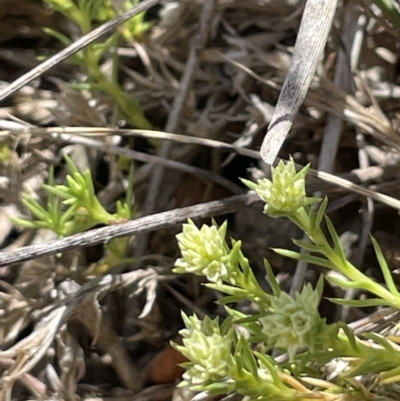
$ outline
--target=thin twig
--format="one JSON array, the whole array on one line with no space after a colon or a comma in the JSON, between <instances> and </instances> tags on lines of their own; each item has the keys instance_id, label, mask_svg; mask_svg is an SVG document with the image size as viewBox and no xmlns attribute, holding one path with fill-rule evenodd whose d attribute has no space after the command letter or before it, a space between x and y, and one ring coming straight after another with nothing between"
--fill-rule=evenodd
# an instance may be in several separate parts
<instances>
[{"instance_id":1,"label":"thin twig","mask_svg":"<svg viewBox=\"0 0 400 401\"><path fill-rule=\"evenodd\" d=\"M102 151L125 156L132 159L147 163L160 165L166 168L170 168L204 178L227 189L235 194L241 194L244 192L242 188L222 176L221 176L216 173L182 163L177 161L165 159L159 156L152 155L112 145L90 138L66 135L61 135L60 139L66 142L90 147Z\"/></svg>"},{"instance_id":2,"label":"thin twig","mask_svg":"<svg viewBox=\"0 0 400 401\"><path fill-rule=\"evenodd\" d=\"M158 229L170 227L187 220L189 217L193 219L208 216L226 214L259 200L258 196L252 192L248 194L235 196L229 198L200 204L194 206L186 207L148 216L124 223L117 224L97 229L41 244L24 247L13 252L7 253L0 252L0 267L62 252L69 250L108 242L113 239L152 231Z\"/></svg>"},{"instance_id":3,"label":"thin twig","mask_svg":"<svg viewBox=\"0 0 400 401\"><path fill-rule=\"evenodd\" d=\"M137 130L127 130L103 128L81 127L71 127L67 128L59 127L53 128L40 128L17 131L8 131L0 132L0 136L21 133L28 133L32 135L49 135L53 133L58 134L66 133L70 134L87 132L91 135L118 135L146 137L156 139L171 140L183 143L214 147L223 150L232 152L252 158L256 159L260 158L259 152L248 149L238 147L234 145L214 140L192 137L159 131ZM374 200L395 209L400 210L400 200L394 198L384 194L377 192L353 183L350 179L356 180L359 182L363 182L373 178L368 170L367 174L361 169L357 169L350 172L339 175L335 175L317 170L310 169L308 174L325 182L345 189L363 196L369 197ZM375 171L375 178L381 177L382 168L372 167L371 172ZM300 169L304 166L297 165Z\"/></svg>"}]
</instances>

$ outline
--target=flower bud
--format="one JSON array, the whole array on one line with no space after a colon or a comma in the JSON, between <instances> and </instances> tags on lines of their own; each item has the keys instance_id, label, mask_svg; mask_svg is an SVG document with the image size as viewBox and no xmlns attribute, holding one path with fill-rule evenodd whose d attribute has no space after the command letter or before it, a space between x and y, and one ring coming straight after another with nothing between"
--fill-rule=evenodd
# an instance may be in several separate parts
<instances>
[{"instance_id":1,"label":"flower bud","mask_svg":"<svg viewBox=\"0 0 400 401\"><path fill-rule=\"evenodd\" d=\"M318 290L313 290L310 283L303 288L302 293L297 293L295 298L282 291L279 296L271 297L271 314L259 318L262 328L262 333L266 336L268 345L272 347L283 349L288 352L290 359L292 359L298 349L304 347L312 345L314 339L319 333L316 332L320 330L322 320L319 314L318 309L320 294Z\"/></svg>"},{"instance_id":2,"label":"flower bud","mask_svg":"<svg viewBox=\"0 0 400 401\"><path fill-rule=\"evenodd\" d=\"M272 168L272 181L265 178L260 180L255 184L247 180L243 180L248 187L254 190L265 203L264 213L274 217L278 217L284 215L296 214L300 208L318 201L318 198L306 197L305 183L305 179L309 166L307 166L297 173L292 157L289 162L285 163L281 160L276 168Z\"/></svg>"},{"instance_id":3,"label":"flower bud","mask_svg":"<svg viewBox=\"0 0 400 401\"><path fill-rule=\"evenodd\" d=\"M209 281L214 282L220 281L228 278L229 264L229 251L225 242L226 228L227 226L225 222L219 229L215 225L211 226L203 225L200 230L190 219L188 223L183 225L182 233L178 234L177 237L182 256L176 261L174 272L179 273L193 273L197 275L203 275L207 277Z\"/></svg>"},{"instance_id":4,"label":"flower bud","mask_svg":"<svg viewBox=\"0 0 400 401\"><path fill-rule=\"evenodd\" d=\"M201 322L196 316L187 317L184 313L183 318L186 328L180 331L183 338L183 345L172 344L178 350L187 358L189 362L184 363L186 370L183 376L184 380L182 386L188 385L192 390L204 389L202 388L219 380L223 380L228 376L231 358L233 335L233 330L232 325L226 330L219 327L218 318L212 320L207 317Z\"/></svg>"}]
</instances>

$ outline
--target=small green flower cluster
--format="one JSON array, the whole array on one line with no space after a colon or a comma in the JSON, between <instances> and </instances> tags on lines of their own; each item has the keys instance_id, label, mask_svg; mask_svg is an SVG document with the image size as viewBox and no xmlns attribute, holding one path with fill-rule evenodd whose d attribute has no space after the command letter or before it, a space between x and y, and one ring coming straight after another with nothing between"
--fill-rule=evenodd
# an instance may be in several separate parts
<instances>
[{"instance_id":1,"label":"small green flower cluster","mask_svg":"<svg viewBox=\"0 0 400 401\"><path fill-rule=\"evenodd\" d=\"M333 385L317 378L315 387L308 388L298 381L307 372L323 369L326 363L336 358L351 358L352 362L345 374L349 377L364 373L385 373L381 377L395 379L399 374L400 352L395 351L396 345L390 341L369 333L364 335L374 342L366 342L356 337L344 323L327 324L320 316L318 309L323 290L323 277L318 282L314 290L310 284L305 285L302 291L292 296L281 290L266 260L266 272L272 293L266 293L259 285L246 258L241 251L241 242L232 240L232 248L226 241L227 224L198 227L190 220L177 237L182 256L176 262L175 273L193 273L207 278L210 282L207 286L226 294L218 303L224 305L229 317L220 327L217 319L212 320L207 317L202 322L196 317L182 317L187 328L181 331L183 345L175 345L189 361L184 364L186 368L183 384L196 391L206 391L211 394L225 394L235 391L256 400L281 400L336 399L335 397L359 396L358 390L346 385L342 387L335 385L336 396L328 392ZM362 273L347 260L333 225L325 214L327 199L323 200L319 208L312 206L319 200L306 195L305 182L308 166L297 173L293 159L287 163L281 162L272 171L272 181L264 179L255 184L248 181L243 181L267 203L263 212L272 217L285 216L302 229L311 242L294 240L296 244L309 252L303 253L279 249L275 251L283 255L336 270L346 276L349 280L329 279L335 284L345 288L361 288L374 294L378 297L361 301L332 299L336 303L357 307L383 305L400 308L400 297L378 244L373 239L373 243L387 288L380 285ZM251 300L259 311L255 315L249 316L227 305L244 300ZM268 353L273 350L289 354L288 362L278 364ZM329 238L321 226L325 221Z\"/></svg>"},{"instance_id":2,"label":"small green flower cluster","mask_svg":"<svg viewBox=\"0 0 400 401\"><path fill-rule=\"evenodd\" d=\"M190 219L188 223L183 225L183 231L177 237L182 255L176 262L174 271L177 273L192 273L199 275L206 276L209 281L214 282L228 279L230 270L229 263L229 250L225 243L225 238L227 226L225 222L219 229L215 225L211 226L204 225L199 229Z\"/></svg>"},{"instance_id":3,"label":"small green flower cluster","mask_svg":"<svg viewBox=\"0 0 400 401\"><path fill-rule=\"evenodd\" d=\"M262 327L262 332L267 340L267 344L279 349L287 350L290 359L293 359L295 354L298 349L314 345L314 341L312 337L314 334L322 332L322 327L323 321L320 317L318 307L320 300L322 287L316 291L312 289L311 285L307 284L303 289L301 293L296 293L294 298L285 292L281 291L279 296L271 297L271 304L269 313L259 318L259 321Z\"/></svg>"},{"instance_id":4,"label":"small green flower cluster","mask_svg":"<svg viewBox=\"0 0 400 401\"><path fill-rule=\"evenodd\" d=\"M225 320L221 326L217 318L213 320L206 316L201 322L196 316L188 317L183 313L182 315L186 328L180 331L183 345L172 344L189 360L181 365L186 368L180 387L188 386L194 391L205 391L214 395L236 391L244 395L253 396L262 393L269 394L274 397L279 396L281 400L292 400L296 392L278 378L278 369L271 358L253 352L246 341L235 333L232 318Z\"/></svg>"},{"instance_id":5,"label":"small green flower cluster","mask_svg":"<svg viewBox=\"0 0 400 401\"><path fill-rule=\"evenodd\" d=\"M187 369L183 376L184 380L182 386L187 385L194 389L202 390L206 386L226 378L232 357L233 331L233 326L226 321L224 325L220 327L218 319L212 320L207 316L201 321L195 316L188 317L184 314L182 314L186 329L179 331L183 339L183 346L175 345L175 347L190 361L184 364Z\"/></svg>"},{"instance_id":6,"label":"small green flower cluster","mask_svg":"<svg viewBox=\"0 0 400 401\"><path fill-rule=\"evenodd\" d=\"M368 300L368 306L365 301L353 302L351 306L358 306L362 307L376 305L389 305L400 309L400 296L378 244L373 240L374 248L388 288L383 287L361 272L347 260L335 228L325 212L327 205L327 199L323 200L318 210L311 205L320 199L306 196L305 183L305 177L308 170L308 165L296 174L293 158L287 163L280 161L276 169L272 168L272 181L265 179L259 180L257 184L243 180L249 188L255 190L262 200L268 202L263 212L271 217L285 216L300 228L309 238L311 242L294 240L295 244L312 253L322 255L322 257L279 249L274 250L278 253L296 259L300 259L338 271L345 275L350 281L328 278L331 282L344 288L358 288L366 290L378 296L378 298ZM328 238L321 226L324 220L329 233ZM284 209L279 210L275 208L280 206Z\"/></svg>"},{"instance_id":7,"label":"small green flower cluster","mask_svg":"<svg viewBox=\"0 0 400 401\"><path fill-rule=\"evenodd\" d=\"M272 177L272 181L265 179L259 180L257 184L246 180L242 180L249 188L254 190L265 203L264 212L272 217L279 217L297 213L302 208L318 201L319 199L306 196L305 184L305 180L309 167L307 166L297 173L294 162L291 158L289 163L286 164L281 160L276 168L271 167Z\"/></svg>"},{"instance_id":8,"label":"small green flower cluster","mask_svg":"<svg viewBox=\"0 0 400 401\"><path fill-rule=\"evenodd\" d=\"M318 306L322 291L322 280L314 291L309 285L293 298L280 290L269 268L267 270L271 286L274 290L274 294L268 294L261 288L240 248L241 242L232 240L232 249L225 240L227 227L226 222L219 227L214 223L211 227L204 225L199 229L191 220L183 226L182 232L177 236L182 257L177 260L174 271L178 273L190 273L206 277L210 282L208 286L229 295L219 301L223 304L249 299L256 303L260 312L257 316L250 318L233 309L225 308L231 316L220 326L217 319L213 320L207 317L202 322L195 316L189 317L182 315L186 328L180 332L183 338L183 345L173 344L189 360L183 365L186 369L181 385L186 385L197 391L204 390L216 394L237 391L244 395L253 396L262 392L281 396L283 400L292 400L295 393L287 384L278 378L279 368L263 354L259 354L252 349L248 340L262 342L266 350L279 349L284 352L288 352L292 361L299 349L313 344L324 335L325 325L318 312ZM233 329L235 325L243 328L236 333ZM243 330L248 334L243 337Z\"/></svg>"}]
</instances>

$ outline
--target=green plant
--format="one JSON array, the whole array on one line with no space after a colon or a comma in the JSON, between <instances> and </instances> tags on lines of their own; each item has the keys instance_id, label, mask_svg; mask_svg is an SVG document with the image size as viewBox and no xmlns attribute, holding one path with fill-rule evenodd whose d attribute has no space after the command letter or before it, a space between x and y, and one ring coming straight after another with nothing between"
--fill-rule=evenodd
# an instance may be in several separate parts
<instances>
[{"instance_id":1,"label":"green plant","mask_svg":"<svg viewBox=\"0 0 400 401\"><path fill-rule=\"evenodd\" d=\"M133 98L128 96L119 85L116 77L118 65L118 57L115 50L112 57L113 73L110 80L101 70L101 61L106 52L117 45L118 41L121 36L127 40L134 40L141 37L150 27L150 23L144 21L144 14L142 13L129 20L118 30L105 40L90 44L84 49L70 58L70 62L81 66L87 72L87 79L84 85L79 86L93 90L98 90L109 95L115 100L124 116L134 127L145 129L153 128L145 117L138 102ZM64 15L78 26L84 35L93 30L95 24L107 22L118 15L110 0L43 0L48 6ZM45 31L66 46L71 44L72 40L60 32L45 27ZM140 0L125 0L121 11L125 11L137 5Z\"/></svg>"},{"instance_id":2,"label":"green plant","mask_svg":"<svg viewBox=\"0 0 400 401\"><path fill-rule=\"evenodd\" d=\"M0 166L3 165L7 165L10 161L12 157L12 152L10 148L6 143L0 142Z\"/></svg>"},{"instance_id":3,"label":"green plant","mask_svg":"<svg viewBox=\"0 0 400 401\"><path fill-rule=\"evenodd\" d=\"M327 400L374 399L374 394L353 379L358 375L376 375L371 390L387 382L399 380L400 347L391 340L373 333L366 333L357 337L345 323L328 324L320 315L318 310L323 288L323 277L319 281L314 290L309 283L293 297L280 289L269 264L265 261L266 272L272 293L268 293L261 288L241 250L241 241L231 240L231 247L226 240L226 222L220 228L215 224L198 228L190 220L177 237L182 256L176 261L175 273L191 273L207 277L210 282L206 285L225 294L218 302L224 305L229 317L222 325L208 318L202 321L194 317L183 316L186 328L181 331L183 345L173 344L189 360L184 365L186 372L181 386L187 386L196 391L205 391L211 394L227 394L235 391L256 400L298 400L321 399ZM297 173L292 159L287 163L280 162L278 166L272 169L272 180L263 179L255 183L243 180L247 186L255 191L265 203L264 213L275 218L287 217L306 233L311 242L294 240L295 244L311 253L307 254L278 249L278 253L296 259L300 259L338 271L349 280L326 278L343 288L359 288L371 292L376 298L355 301L338 299L331 300L340 304L359 307L384 305L400 309L400 297L378 244L373 240L374 248L386 283L385 287L366 276L347 260L334 227L326 214L327 199L323 200L318 208L313 206L321 200L306 196L305 182L308 166ZM325 366L338 358L343 358L347 365L342 375L333 383L321 379ZM249 316L228 305L244 300L251 300L259 312ZM286 353L289 359L279 363L270 355L271 351ZM324 233L322 224L326 225L329 236Z\"/></svg>"},{"instance_id":4,"label":"green plant","mask_svg":"<svg viewBox=\"0 0 400 401\"><path fill-rule=\"evenodd\" d=\"M90 171L80 172L69 157L64 156L70 172L66 177L67 185L55 185L53 167L50 171L48 183L41 185L47 194L47 201L44 207L28 194L23 195L22 202L36 220L13 218L13 222L25 228L36 228L49 229L62 237L85 231L99 224L110 225L126 221L132 218L132 211L131 207L133 199L132 189L133 181L133 170L131 169L129 185L125 202L118 201L115 208L117 213L111 214L105 210L96 196ZM132 258L124 258L129 239L125 237L113 240L105 245L107 251L105 257L88 271L92 273L99 274L119 264L132 260Z\"/></svg>"}]
</instances>

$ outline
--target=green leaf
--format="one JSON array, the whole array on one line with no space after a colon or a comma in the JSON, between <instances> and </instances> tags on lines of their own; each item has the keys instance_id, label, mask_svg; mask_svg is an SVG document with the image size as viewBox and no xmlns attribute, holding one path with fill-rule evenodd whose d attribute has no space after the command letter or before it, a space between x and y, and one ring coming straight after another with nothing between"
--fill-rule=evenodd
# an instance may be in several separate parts
<instances>
[{"instance_id":1,"label":"green leaf","mask_svg":"<svg viewBox=\"0 0 400 401\"><path fill-rule=\"evenodd\" d=\"M308 241L302 240L292 239L293 243L299 247L304 249L310 252L320 253L324 254L324 248L318 245L313 244Z\"/></svg>"},{"instance_id":2,"label":"green leaf","mask_svg":"<svg viewBox=\"0 0 400 401\"><path fill-rule=\"evenodd\" d=\"M398 363L400 363L400 356L389 340L380 335L379 334L370 332L371 333L363 333L363 336L368 339L372 339L375 342L380 345L385 349L391 354L395 354L392 356L397 356L398 360Z\"/></svg>"},{"instance_id":3,"label":"green leaf","mask_svg":"<svg viewBox=\"0 0 400 401\"><path fill-rule=\"evenodd\" d=\"M132 211L131 212L130 216L131 220L134 216L134 195L133 191L134 185L134 165L131 161L131 165L129 171L128 182L128 186L126 192L125 200L125 204L127 205L128 210Z\"/></svg>"},{"instance_id":4,"label":"green leaf","mask_svg":"<svg viewBox=\"0 0 400 401\"><path fill-rule=\"evenodd\" d=\"M275 369L274 362L270 356L262 354L259 352L255 351L254 353L261 362L268 370L275 384L279 386L279 388L282 384L282 379L279 377L277 369Z\"/></svg>"},{"instance_id":5,"label":"green leaf","mask_svg":"<svg viewBox=\"0 0 400 401\"><path fill-rule=\"evenodd\" d=\"M319 303L322 297L324 285L324 277L321 275L318 280L315 289L317 291L319 298Z\"/></svg>"},{"instance_id":6,"label":"green leaf","mask_svg":"<svg viewBox=\"0 0 400 401\"><path fill-rule=\"evenodd\" d=\"M359 365L344 374L344 378L349 377L362 376L366 375L370 375L374 373L381 373L389 369L395 368L393 363L392 363L377 359L379 358L378 352L375 358L370 357L366 359Z\"/></svg>"},{"instance_id":7,"label":"green leaf","mask_svg":"<svg viewBox=\"0 0 400 401\"><path fill-rule=\"evenodd\" d=\"M59 222L62 218L63 213L62 212L60 208L58 203L59 203L57 198L53 203L48 202L47 209L47 211L52 221L57 222Z\"/></svg>"},{"instance_id":8,"label":"green leaf","mask_svg":"<svg viewBox=\"0 0 400 401\"><path fill-rule=\"evenodd\" d=\"M230 306L225 306L225 309L228 314L236 321L240 319L243 319L248 317L246 314L235 309L228 307Z\"/></svg>"},{"instance_id":9,"label":"green leaf","mask_svg":"<svg viewBox=\"0 0 400 401\"><path fill-rule=\"evenodd\" d=\"M224 293L236 296L243 297L248 297L249 295L248 291L240 288L229 285L227 285L220 283L216 284L212 283L206 283L208 284L204 284L209 288L211 288Z\"/></svg>"},{"instance_id":10,"label":"green leaf","mask_svg":"<svg viewBox=\"0 0 400 401\"><path fill-rule=\"evenodd\" d=\"M386 300L379 298L374 298L362 300L349 300L337 298L326 298L329 300L334 303L341 305L355 307L367 307L384 306L388 306L389 304Z\"/></svg>"},{"instance_id":11,"label":"green leaf","mask_svg":"<svg viewBox=\"0 0 400 401\"><path fill-rule=\"evenodd\" d=\"M237 346L238 351L240 352L243 359L245 369L251 373L255 376L257 372L257 365L254 354L252 352L249 347L245 338L240 336Z\"/></svg>"},{"instance_id":12,"label":"green leaf","mask_svg":"<svg viewBox=\"0 0 400 401\"><path fill-rule=\"evenodd\" d=\"M66 47L69 46L72 42L70 38L60 32L53 29L52 28L44 27L43 30L46 34L56 39L62 44Z\"/></svg>"},{"instance_id":13,"label":"green leaf","mask_svg":"<svg viewBox=\"0 0 400 401\"><path fill-rule=\"evenodd\" d=\"M305 212L308 214L308 218L309 222L308 222L311 232L314 230L315 225L315 221L316 217L315 212L313 207L304 207Z\"/></svg>"},{"instance_id":14,"label":"green leaf","mask_svg":"<svg viewBox=\"0 0 400 401\"><path fill-rule=\"evenodd\" d=\"M251 315L241 318L235 318L235 324L237 324L242 325L242 324L258 322L260 316L258 315Z\"/></svg>"},{"instance_id":15,"label":"green leaf","mask_svg":"<svg viewBox=\"0 0 400 401\"><path fill-rule=\"evenodd\" d=\"M71 174L80 174L80 172L70 157L66 154L64 154L64 158L67 164L69 170Z\"/></svg>"},{"instance_id":16,"label":"green leaf","mask_svg":"<svg viewBox=\"0 0 400 401\"><path fill-rule=\"evenodd\" d=\"M42 188L46 190L47 192L64 199L70 199L72 195L69 187L62 185L53 186L46 184L42 184Z\"/></svg>"},{"instance_id":17,"label":"green leaf","mask_svg":"<svg viewBox=\"0 0 400 401\"><path fill-rule=\"evenodd\" d=\"M94 187L92 178L91 173L88 169L84 174L83 177L84 182L86 186L87 192L90 200L92 201L92 199L96 197Z\"/></svg>"},{"instance_id":18,"label":"green leaf","mask_svg":"<svg viewBox=\"0 0 400 401\"><path fill-rule=\"evenodd\" d=\"M68 47L72 42L70 38L60 32L48 27L44 27L43 30L46 34L54 38L60 42L64 47ZM83 52L79 51L68 58L68 63L80 65L84 65L84 59ZM49 57L43 56L39 56L39 60L44 60L48 58Z\"/></svg>"},{"instance_id":19,"label":"green leaf","mask_svg":"<svg viewBox=\"0 0 400 401\"><path fill-rule=\"evenodd\" d=\"M61 203L64 205L80 205L80 200L72 195L67 199L66 199Z\"/></svg>"},{"instance_id":20,"label":"green leaf","mask_svg":"<svg viewBox=\"0 0 400 401\"><path fill-rule=\"evenodd\" d=\"M365 290L369 288L369 283L367 283L360 281L348 281L333 277L326 277L327 280L331 283L339 286L346 289L361 289Z\"/></svg>"},{"instance_id":21,"label":"green leaf","mask_svg":"<svg viewBox=\"0 0 400 401\"><path fill-rule=\"evenodd\" d=\"M79 197L80 199L84 191L84 187L74 179L76 178L71 176L72 175L67 175L66 178L68 184L72 194L76 197L78 198Z\"/></svg>"},{"instance_id":22,"label":"green leaf","mask_svg":"<svg viewBox=\"0 0 400 401\"><path fill-rule=\"evenodd\" d=\"M47 221L49 222L36 220L31 222L35 225L35 228L39 228L48 229L55 231L55 226L53 222L51 221Z\"/></svg>"},{"instance_id":23,"label":"green leaf","mask_svg":"<svg viewBox=\"0 0 400 401\"><path fill-rule=\"evenodd\" d=\"M231 240L233 244L233 248L237 248L237 259L240 266L242 270L243 275L246 281L252 280L257 281L252 273L252 270L249 263L249 260L245 257L240 248L241 246L241 241L234 241L232 238Z\"/></svg>"},{"instance_id":24,"label":"green leaf","mask_svg":"<svg viewBox=\"0 0 400 401\"><path fill-rule=\"evenodd\" d=\"M283 249L278 249L277 248L273 249L273 251L280 255L288 257L292 259L299 260L303 260L307 262L334 270L337 270L335 266L328 260L323 258L310 255L287 250Z\"/></svg>"},{"instance_id":25,"label":"green leaf","mask_svg":"<svg viewBox=\"0 0 400 401\"><path fill-rule=\"evenodd\" d=\"M390 379L400 375L400 366L398 366L394 368L385 372L381 372L379 376L381 383L384 381L385 381L388 383L392 382L390 380ZM395 381L398 382L398 380Z\"/></svg>"},{"instance_id":26,"label":"green leaf","mask_svg":"<svg viewBox=\"0 0 400 401\"><path fill-rule=\"evenodd\" d=\"M332 222L329 217L325 215L325 221L332 240L334 244L334 249L335 251L341 259L343 263L346 263L347 261L342 245L341 246L340 240L332 223Z\"/></svg>"},{"instance_id":27,"label":"green leaf","mask_svg":"<svg viewBox=\"0 0 400 401\"><path fill-rule=\"evenodd\" d=\"M20 218L10 217L10 220L15 224L25 228L29 228L33 229L38 228L36 224L34 222Z\"/></svg>"},{"instance_id":28,"label":"green leaf","mask_svg":"<svg viewBox=\"0 0 400 401\"><path fill-rule=\"evenodd\" d=\"M315 218L314 224L312 229L314 230L320 227L321 223L325 213L328 203L328 199L329 198L325 197L322 202L319 208Z\"/></svg>"},{"instance_id":29,"label":"green leaf","mask_svg":"<svg viewBox=\"0 0 400 401\"><path fill-rule=\"evenodd\" d=\"M356 337L354 333L349 327L347 324L343 323L339 323L338 322L337 327L340 327L343 331L349 342L352 349L358 352L359 349Z\"/></svg>"},{"instance_id":30,"label":"green leaf","mask_svg":"<svg viewBox=\"0 0 400 401\"><path fill-rule=\"evenodd\" d=\"M99 63L101 58L102 58L109 48L114 44L115 44L116 35L112 35L104 41L100 43L94 43L91 48L92 50L91 56L93 57L93 61L97 63Z\"/></svg>"},{"instance_id":31,"label":"green leaf","mask_svg":"<svg viewBox=\"0 0 400 401\"><path fill-rule=\"evenodd\" d=\"M26 199L26 198L22 200L23 205L28 209L29 209L32 214L37 218L47 222L47 221L51 220L49 213L42 207L39 203L32 199Z\"/></svg>"},{"instance_id":32,"label":"green leaf","mask_svg":"<svg viewBox=\"0 0 400 401\"><path fill-rule=\"evenodd\" d=\"M116 215L122 219L131 219L132 215L132 214L128 205L128 204L119 200L116 203Z\"/></svg>"},{"instance_id":33,"label":"green leaf","mask_svg":"<svg viewBox=\"0 0 400 401\"><path fill-rule=\"evenodd\" d=\"M396 0L373 0L375 4L379 7L385 16L393 25L398 31L398 33L397 37L399 36L400 32L400 15L398 7L396 7Z\"/></svg>"},{"instance_id":34,"label":"green leaf","mask_svg":"<svg viewBox=\"0 0 400 401\"><path fill-rule=\"evenodd\" d=\"M220 326L220 331L221 335L225 335L232 329L233 323L233 319L230 317L229 317L225 319Z\"/></svg>"},{"instance_id":35,"label":"green leaf","mask_svg":"<svg viewBox=\"0 0 400 401\"><path fill-rule=\"evenodd\" d=\"M242 295L242 296L235 295L225 296L220 299L214 302L220 305L224 305L230 303L235 303L240 302L244 300L248 300L249 298L249 294L247 293L246 295Z\"/></svg>"},{"instance_id":36,"label":"green leaf","mask_svg":"<svg viewBox=\"0 0 400 401\"><path fill-rule=\"evenodd\" d=\"M228 383L224 382L214 382L209 384L207 384L204 389L203 387L202 389L203 391L207 391L208 394L216 396L218 395L227 393L232 385Z\"/></svg>"},{"instance_id":37,"label":"green leaf","mask_svg":"<svg viewBox=\"0 0 400 401\"><path fill-rule=\"evenodd\" d=\"M254 191L258 186L258 184L248 180L241 178L240 179L242 182L244 184L250 189Z\"/></svg>"},{"instance_id":38,"label":"green leaf","mask_svg":"<svg viewBox=\"0 0 400 401\"><path fill-rule=\"evenodd\" d=\"M384 277L385 282L390 292L395 296L399 296L400 294L395 284L391 273L387 263L380 247L378 243L375 239L375 238L371 236L371 238L375 253L380 267Z\"/></svg>"},{"instance_id":39,"label":"green leaf","mask_svg":"<svg viewBox=\"0 0 400 401\"><path fill-rule=\"evenodd\" d=\"M281 291L281 289L273 273L271 266L269 262L265 257L264 259L264 264L266 271L268 282L271 287L273 294L278 297L280 295Z\"/></svg>"},{"instance_id":40,"label":"green leaf","mask_svg":"<svg viewBox=\"0 0 400 401\"><path fill-rule=\"evenodd\" d=\"M76 204L71 206L62 214L60 221L60 223L62 226L66 224L70 219L74 217L74 213L75 214L77 209L77 205Z\"/></svg>"}]
</instances>

